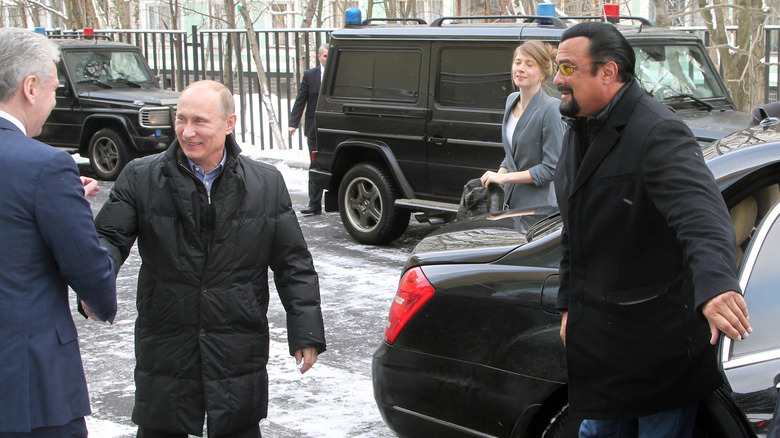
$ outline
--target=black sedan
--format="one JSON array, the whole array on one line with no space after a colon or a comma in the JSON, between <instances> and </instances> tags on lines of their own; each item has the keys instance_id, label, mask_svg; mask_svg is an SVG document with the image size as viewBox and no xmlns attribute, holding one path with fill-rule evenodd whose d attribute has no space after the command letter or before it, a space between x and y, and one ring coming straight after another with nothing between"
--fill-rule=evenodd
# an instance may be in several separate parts
<instances>
[{"instance_id":1,"label":"black sedan","mask_svg":"<svg viewBox=\"0 0 780 438\"><path fill-rule=\"evenodd\" d=\"M578 425L569 420L567 408L567 375L564 347L559 337L560 318L554 308L558 285L560 218L546 208L454 223L421 240L407 262L388 319L384 340L374 355L372 368L375 399L386 424L401 437L575 437ZM780 278L780 185L780 127L776 118L759 126L733 134L704 148L703 153L730 210L739 245L740 280L749 308L754 332L748 339L734 343L724 337L721 343L721 364L727 383L700 406L694 436L735 437L764 436L768 430L777 398L780 375ZM525 234L517 233L520 222L535 223Z\"/></svg>"}]
</instances>

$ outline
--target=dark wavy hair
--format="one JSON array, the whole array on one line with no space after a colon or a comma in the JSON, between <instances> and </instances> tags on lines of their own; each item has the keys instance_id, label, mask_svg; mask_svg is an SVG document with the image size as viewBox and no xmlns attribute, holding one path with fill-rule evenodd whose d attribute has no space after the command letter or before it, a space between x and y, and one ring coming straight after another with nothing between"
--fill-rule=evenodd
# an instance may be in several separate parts
<instances>
[{"instance_id":1,"label":"dark wavy hair","mask_svg":"<svg viewBox=\"0 0 780 438\"><path fill-rule=\"evenodd\" d=\"M624 83L631 81L635 75L635 54L629 43L612 23L590 21L579 23L567 29L562 35L561 42L576 37L584 37L590 40L589 56L596 65L602 65L613 60L618 66L619 80ZM592 74L596 75L596 69L592 69Z\"/></svg>"}]
</instances>

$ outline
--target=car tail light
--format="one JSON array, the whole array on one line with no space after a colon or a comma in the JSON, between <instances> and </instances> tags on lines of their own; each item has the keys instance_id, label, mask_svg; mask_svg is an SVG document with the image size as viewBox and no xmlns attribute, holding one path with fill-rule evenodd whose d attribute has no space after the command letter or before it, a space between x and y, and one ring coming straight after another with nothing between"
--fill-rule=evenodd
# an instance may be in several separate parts
<instances>
[{"instance_id":1,"label":"car tail light","mask_svg":"<svg viewBox=\"0 0 780 438\"><path fill-rule=\"evenodd\" d=\"M421 267L417 267L407 271L403 276L399 284L398 290L391 306L385 332L385 340L389 343L394 343L396 339L405 326L418 311L432 298L435 293L434 289L423 273Z\"/></svg>"}]
</instances>

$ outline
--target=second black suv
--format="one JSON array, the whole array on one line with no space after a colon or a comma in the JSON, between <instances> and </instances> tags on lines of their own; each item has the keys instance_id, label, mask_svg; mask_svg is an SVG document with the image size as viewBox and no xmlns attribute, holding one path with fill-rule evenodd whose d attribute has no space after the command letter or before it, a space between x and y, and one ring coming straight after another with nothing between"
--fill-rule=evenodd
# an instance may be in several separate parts
<instances>
[{"instance_id":1,"label":"second black suv","mask_svg":"<svg viewBox=\"0 0 780 438\"><path fill-rule=\"evenodd\" d=\"M64 39L55 39L61 50L61 59L57 67L60 85L56 93L56 106L47 120L38 139L52 146L77 151L83 156L89 158L91 166L98 178L106 180L114 180L129 161L138 156L159 152L170 144L174 136L172 125L175 108L179 93L161 89L156 78L150 70L139 48L132 45L102 40Z\"/></svg>"},{"instance_id":2,"label":"second black suv","mask_svg":"<svg viewBox=\"0 0 780 438\"><path fill-rule=\"evenodd\" d=\"M367 24L334 31L316 113L318 147L309 177L325 190L325 211L339 210L348 233L360 243L383 244L398 238L405 230L413 211L419 220L435 223L454 219L464 184L488 170L496 170L504 157L500 128L506 97L514 90L509 73L513 51L524 40L535 39L557 44L565 28L587 17L491 17L513 23L474 24L471 17L440 18L429 25ZM688 124L702 144L747 126L750 114L737 112L729 93L700 40L690 33L652 27L646 20L626 17L639 25L616 25L636 51L638 79L650 95L669 106Z\"/></svg>"}]
</instances>

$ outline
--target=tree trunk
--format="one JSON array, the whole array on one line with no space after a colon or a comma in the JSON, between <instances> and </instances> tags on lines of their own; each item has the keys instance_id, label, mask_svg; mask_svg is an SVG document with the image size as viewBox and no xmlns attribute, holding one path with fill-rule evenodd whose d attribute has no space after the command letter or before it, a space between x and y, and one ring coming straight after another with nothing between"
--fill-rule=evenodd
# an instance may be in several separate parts
<instances>
[{"instance_id":1,"label":"tree trunk","mask_svg":"<svg viewBox=\"0 0 780 438\"><path fill-rule=\"evenodd\" d=\"M96 21L92 23L91 22L91 26L104 29L109 28L105 18L105 14L98 0L92 0L91 4L94 10L94 15L92 18Z\"/></svg>"},{"instance_id":2,"label":"tree trunk","mask_svg":"<svg viewBox=\"0 0 780 438\"><path fill-rule=\"evenodd\" d=\"M671 23L668 12L667 4L665 0L652 0L652 3L655 9L656 15L655 22L655 26L663 28L669 28Z\"/></svg>"},{"instance_id":3,"label":"tree trunk","mask_svg":"<svg viewBox=\"0 0 780 438\"><path fill-rule=\"evenodd\" d=\"M36 5L28 3L26 7L29 8L30 12L30 17L33 24L33 27L39 27L41 26L40 21L40 16L39 9Z\"/></svg>"},{"instance_id":4,"label":"tree trunk","mask_svg":"<svg viewBox=\"0 0 780 438\"><path fill-rule=\"evenodd\" d=\"M288 149L283 139L278 119L275 112L269 91L266 86L267 81L264 66L262 62L260 51L253 23L250 17L250 12L247 6L246 0L239 0L240 6L239 11L246 27L249 45L256 67L262 101L268 115L270 128L271 128L273 137L280 150Z\"/></svg>"},{"instance_id":5,"label":"tree trunk","mask_svg":"<svg viewBox=\"0 0 780 438\"><path fill-rule=\"evenodd\" d=\"M311 28L314 16L319 7L321 0L309 0L303 4L305 4L304 16L302 22L300 26L302 28Z\"/></svg>"},{"instance_id":6,"label":"tree trunk","mask_svg":"<svg viewBox=\"0 0 780 438\"><path fill-rule=\"evenodd\" d=\"M760 61L764 56L765 41L764 36L765 32L764 27L766 15L762 10L762 0L737 0L737 5L742 6L734 15L735 21L739 26L736 37L736 45L739 49L736 53L732 53L731 58L727 64L733 68L729 77L733 85L729 86L738 109L749 112L755 107L763 103L765 70Z\"/></svg>"},{"instance_id":7,"label":"tree trunk","mask_svg":"<svg viewBox=\"0 0 780 438\"><path fill-rule=\"evenodd\" d=\"M710 35L711 46L715 48L718 61L723 72L723 78L739 111L749 112L757 105L763 102L764 78L764 69L760 67L760 60L764 55L764 29L765 15L761 9L762 5L760 0L738 0L736 4L732 5L723 0L713 0L713 5L708 5L706 0L699 0L700 11ZM734 45L730 45L726 28L727 24L726 19L727 13L731 8L735 9L734 16L739 28Z\"/></svg>"}]
</instances>

